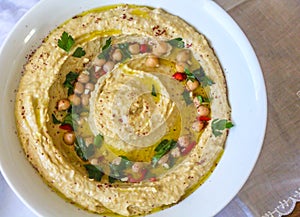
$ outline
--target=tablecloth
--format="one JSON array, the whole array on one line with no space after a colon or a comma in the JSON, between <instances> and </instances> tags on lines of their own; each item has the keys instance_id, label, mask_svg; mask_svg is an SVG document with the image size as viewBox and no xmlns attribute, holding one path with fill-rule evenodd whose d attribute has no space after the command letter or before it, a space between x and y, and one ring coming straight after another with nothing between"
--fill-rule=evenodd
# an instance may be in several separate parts
<instances>
[{"instance_id":1,"label":"tablecloth","mask_svg":"<svg viewBox=\"0 0 300 217\"><path fill-rule=\"evenodd\" d=\"M216 217L230 217L234 216L245 217L259 216L268 217L278 217L290 213L294 208L296 201L300 201L300 0L216 0L215 2L225 9L239 25L245 33L254 48L260 62L263 72L266 84L268 99L268 120L265 140L260 157L253 171L248 180L236 197L219 213ZM2 44L9 31L28 9L38 2L38 0L0 0L0 44ZM21 217L30 217L35 215L13 194L0 173L0 216Z\"/></svg>"}]
</instances>

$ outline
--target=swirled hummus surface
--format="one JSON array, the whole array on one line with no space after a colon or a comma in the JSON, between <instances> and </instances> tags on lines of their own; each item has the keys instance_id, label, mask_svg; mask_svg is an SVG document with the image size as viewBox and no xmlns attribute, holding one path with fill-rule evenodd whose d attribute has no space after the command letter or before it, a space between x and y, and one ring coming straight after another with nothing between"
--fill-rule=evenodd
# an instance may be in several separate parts
<instances>
[{"instance_id":1,"label":"swirled hummus surface","mask_svg":"<svg viewBox=\"0 0 300 217\"><path fill-rule=\"evenodd\" d=\"M18 134L26 156L45 181L68 200L87 210L105 215L116 214L125 216L144 215L173 205L181 201L203 183L214 168L223 151L228 129L233 126L230 120L230 109L227 98L226 82L220 65L212 49L203 35L180 18L161 9L132 5L116 5L85 12L72 18L51 32L28 61L17 92L15 111Z\"/></svg>"}]
</instances>

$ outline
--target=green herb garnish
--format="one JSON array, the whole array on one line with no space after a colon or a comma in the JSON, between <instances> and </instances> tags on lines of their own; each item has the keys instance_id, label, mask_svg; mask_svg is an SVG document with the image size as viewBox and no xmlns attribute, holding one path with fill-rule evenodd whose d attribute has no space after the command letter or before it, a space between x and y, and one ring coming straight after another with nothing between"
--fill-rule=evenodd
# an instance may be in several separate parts
<instances>
[{"instance_id":1,"label":"green herb garnish","mask_svg":"<svg viewBox=\"0 0 300 217\"><path fill-rule=\"evenodd\" d=\"M156 90L154 85L152 83L152 91L151 92L152 96L158 97L157 96Z\"/></svg>"},{"instance_id":2,"label":"green herb garnish","mask_svg":"<svg viewBox=\"0 0 300 217\"><path fill-rule=\"evenodd\" d=\"M108 40L107 38L105 45L102 47L102 51L105 50L111 46L111 40L112 42L111 38L111 36Z\"/></svg>"},{"instance_id":3,"label":"green herb garnish","mask_svg":"<svg viewBox=\"0 0 300 217\"><path fill-rule=\"evenodd\" d=\"M76 48L76 49L72 56L78 58L80 58L86 54L85 50L81 47L80 47Z\"/></svg>"},{"instance_id":4,"label":"green herb garnish","mask_svg":"<svg viewBox=\"0 0 300 217\"><path fill-rule=\"evenodd\" d=\"M202 95L198 95L196 96L200 104L207 104L211 101L209 99L201 96Z\"/></svg>"},{"instance_id":5,"label":"green herb garnish","mask_svg":"<svg viewBox=\"0 0 300 217\"><path fill-rule=\"evenodd\" d=\"M156 152L152 159L153 166L155 166L157 163L161 158L162 157L172 149L176 146L176 141L172 140L168 140L167 139L163 140L155 149L155 153Z\"/></svg>"},{"instance_id":6,"label":"green herb garnish","mask_svg":"<svg viewBox=\"0 0 300 217\"><path fill-rule=\"evenodd\" d=\"M174 39L168 41L168 42L171 46L179 48L184 48L185 46L185 44L182 38L176 38Z\"/></svg>"},{"instance_id":7,"label":"green herb garnish","mask_svg":"<svg viewBox=\"0 0 300 217\"><path fill-rule=\"evenodd\" d=\"M74 84L79 75L78 73L70 71L66 76L66 78L63 84L64 87L68 88L68 95L70 95L74 94Z\"/></svg>"},{"instance_id":8,"label":"green herb garnish","mask_svg":"<svg viewBox=\"0 0 300 217\"><path fill-rule=\"evenodd\" d=\"M58 41L58 45L59 47L67 52L69 52L71 48L74 44L75 42L72 36L68 34L68 33L64 31L61 36L61 37Z\"/></svg>"},{"instance_id":9,"label":"green herb garnish","mask_svg":"<svg viewBox=\"0 0 300 217\"><path fill-rule=\"evenodd\" d=\"M112 47L111 46L111 38L107 39L105 44L102 48L102 51L98 56L99 59L107 59L109 57L109 53L110 53Z\"/></svg>"},{"instance_id":10,"label":"green herb garnish","mask_svg":"<svg viewBox=\"0 0 300 217\"><path fill-rule=\"evenodd\" d=\"M89 158L95 154L95 146L93 144L89 144L89 146L87 146L86 153L86 157Z\"/></svg>"},{"instance_id":11,"label":"green herb garnish","mask_svg":"<svg viewBox=\"0 0 300 217\"><path fill-rule=\"evenodd\" d=\"M129 43L122 43L124 44L119 44L118 46L120 49L123 56L121 62L125 62L124 61L131 58L131 54L128 49L129 45Z\"/></svg>"},{"instance_id":12,"label":"green herb garnish","mask_svg":"<svg viewBox=\"0 0 300 217\"><path fill-rule=\"evenodd\" d=\"M54 124L61 124L62 122L57 119L53 113L52 116L52 120Z\"/></svg>"},{"instance_id":13,"label":"green herb garnish","mask_svg":"<svg viewBox=\"0 0 300 217\"><path fill-rule=\"evenodd\" d=\"M86 155L86 153L87 147L83 138L79 137L78 137L75 142L75 150L78 156L84 161L88 161L88 159Z\"/></svg>"},{"instance_id":14,"label":"green herb garnish","mask_svg":"<svg viewBox=\"0 0 300 217\"><path fill-rule=\"evenodd\" d=\"M118 180L118 179L111 176L108 176L109 183L113 183Z\"/></svg>"},{"instance_id":15,"label":"green herb garnish","mask_svg":"<svg viewBox=\"0 0 300 217\"><path fill-rule=\"evenodd\" d=\"M88 147L86 144L83 138L79 137L76 139L75 146L75 150L78 156L84 161L88 161L88 157L89 158L95 154L95 146L92 144L91 143Z\"/></svg>"},{"instance_id":16,"label":"green herb garnish","mask_svg":"<svg viewBox=\"0 0 300 217\"><path fill-rule=\"evenodd\" d=\"M200 68L194 71L193 72L194 77L200 82L203 87L210 86L215 83L210 79L210 78L206 76L204 71L202 67L200 67Z\"/></svg>"},{"instance_id":17,"label":"green herb garnish","mask_svg":"<svg viewBox=\"0 0 300 217\"><path fill-rule=\"evenodd\" d=\"M112 183L116 181L116 180L120 180L124 177L126 177L125 173L124 173L126 169L131 168L133 164L126 156L119 156L121 157L121 161L118 165L110 163L109 165L110 169L109 182Z\"/></svg>"},{"instance_id":18,"label":"green herb garnish","mask_svg":"<svg viewBox=\"0 0 300 217\"><path fill-rule=\"evenodd\" d=\"M79 117L79 115L75 113L67 113L67 115L65 116L63 121L62 124L67 124L71 125L74 130L77 128L76 120L77 121Z\"/></svg>"},{"instance_id":19,"label":"green herb garnish","mask_svg":"<svg viewBox=\"0 0 300 217\"><path fill-rule=\"evenodd\" d=\"M100 148L102 146L104 139L104 137L100 134L98 134L94 139L94 145L98 148Z\"/></svg>"},{"instance_id":20,"label":"green herb garnish","mask_svg":"<svg viewBox=\"0 0 300 217\"><path fill-rule=\"evenodd\" d=\"M189 69L185 68L185 71L184 71L187 76L187 80L192 80L190 81L198 80L204 88L206 86L210 86L215 83L210 79L210 78L206 76L204 71L202 67L200 67L200 68L192 72Z\"/></svg>"},{"instance_id":21,"label":"green herb garnish","mask_svg":"<svg viewBox=\"0 0 300 217\"><path fill-rule=\"evenodd\" d=\"M198 95L197 98L200 104L204 103L203 102L203 100L202 96Z\"/></svg>"},{"instance_id":22,"label":"green herb garnish","mask_svg":"<svg viewBox=\"0 0 300 217\"><path fill-rule=\"evenodd\" d=\"M190 96L190 92L187 90L185 88L182 94L183 97L186 104L187 105L189 105L193 103L191 97Z\"/></svg>"},{"instance_id":23,"label":"green herb garnish","mask_svg":"<svg viewBox=\"0 0 300 217\"><path fill-rule=\"evenodd\" d=\"M111 163L109 164L110 170L110 176L116 178L120 178L122 173L123 173L122 169L118 168L121 166Z\"/></svg>"},{"instance_id":24,"label":"green herb garnish","mask_svg":"<svg viewBox=\"0 0 300 217\"><path fill-rule=\"evenodd\" d=\"M120 156L122 159L120 165L121 168L125 169L131 167L133 163L125 156Z\"/></svg>"},{"instance_id":25,"label":"green herb garnish","mask_svg":"<svg viewBox=\"0 0 300 217\"><path fill-rule=\"evenodd\" d=\"M84 166L87 171L89 176L87 176L91 179L94 179L96 181L101 181L102 178L104 174L99 166L95 166L90 164L88 164L84 165Z\"/></svg>"},{"instance_id":26,"label":"green herb garnish","mask_svg":"<svg viewBox=\"0 0 300 217\"><path fill-rule=\"evenodd\" d=\"M195 75L188 69L186 67L184 71L187 76L187 80L195 81L196 79Z\"/></svg>"},{"instance_id":27,"label":"green herb garnish","mask_svg":"<svg viewBox=\"0 0 300 217\"><path fill-rule=\"evenodd\" d=\"M217 136L215 137L222 135L222 131L225 129L229 129L233 127L234 126L233 123L225 119L214 119L212 122L211 129L212 127L212 131L214 135L215 136Z\"/></svg>"}]
</instances>

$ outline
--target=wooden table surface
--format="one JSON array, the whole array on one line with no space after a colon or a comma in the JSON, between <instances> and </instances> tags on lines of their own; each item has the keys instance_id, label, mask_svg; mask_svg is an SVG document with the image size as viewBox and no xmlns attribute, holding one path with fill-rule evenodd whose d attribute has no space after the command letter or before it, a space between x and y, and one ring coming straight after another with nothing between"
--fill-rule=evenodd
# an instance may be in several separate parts
<instances>
[{"instance_id":1,"label":"wooden table surface","mask_svg":"<svg viewBox=\"0 0 300 217\"><path fill-rule=\"evenodd\" d=\"M295 210L293 211L294 212L289 215L286 216L291 217L300 217L300 204L299 201L296 205Z\"/></svg>"}]
</instances>

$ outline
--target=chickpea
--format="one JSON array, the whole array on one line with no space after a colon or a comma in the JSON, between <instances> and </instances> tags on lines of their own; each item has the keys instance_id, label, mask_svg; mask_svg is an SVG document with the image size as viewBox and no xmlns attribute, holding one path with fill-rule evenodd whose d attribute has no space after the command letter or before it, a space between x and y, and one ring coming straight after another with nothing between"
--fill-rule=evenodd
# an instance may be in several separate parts
<instances>
[{"instance_id":1,"label":"chickpea","mask_svg":"<svg viewBox=\"0 0 300 217\"><path fill-rule=\"evenodd\" d=\"M145 65L148 67L155 68L153 67L158 67L159 65L159 59L155 56L149 56L146 60Z\"/></svg>"},{"instance_id":2,"label":"chickpea","mask_svg":"<svg viewBox=\"0 0 300 217\"><path fill-rule=\"evenodd\" d=\"M179 147L175 147L175 148L171 150L171 155L175 158L176 158L180 157L181 153Z\"/></svg>"},{"instance_id":3,"label":"chickpea","mask_svg":"<svg viewBox=\"0 0 300 217\"><path fill-rule=\"evenodd\" d=\"M192 125L192 129L196 132L199 132L203 129L204 125L205 124L201 121L197 121L199 120L195 121Z\"/></svg>"},{"instance_id":4,"label":"chickpea","mask_svg":"<svg viewBox=\"0 0 300 217\"><path fill-rule=\"evenodd\" d=\"M65 144L69 145L73 145L75 141L76 137L74 132L66 132L65 134L64 132L63 138L63 142L64 140Z\"/></svg>"},{"instance_id":5,"label":"chickpea","mask_svg":"<svg viewBox=\"0 0 300 217\"><path fill-rule=\"evenodd\" d=\"M88 74L82 73L78 76L78 79L77 80L82 83L88 83L90 79Z\"/></svg>"},{"instance_id":6,"label":"chickpea","mask_svg":"<svg viewBox=\"0 0 300 217\"><path fill-rule=\"evenodd\" d=\"M144 166L142 162L135 162L132 166L132 171L136 173L140 172L143 168Z\"/></svg>"},{"instance_id":7,"label":"chickpea","mask_svg":"<svg viewBox=\"0 0 300 217\"><path fill-rule=\"evenodd\" d=\"M190 91L192 91L199 87L199 82L197 80L191 81L193 80L188 80L186 84L187 89Z\"/></svg>"},{"instance_id":8,"label":"chickpea","mask_svg":"<svg viewBox=\"0 0 300 217\"><path fill-rule=\"evenodd\" d=\"M82 94L84 91L84 87L82 83L78 82L76 82L74 86L74 92L77 94Z\"/></svg>"},{"instance_id":9,"label":"chickpea","mask_svg":"<svg viewBox=\"0 0 300 217\"><path fill-rule=\"evenodd\" d=\"M106 62L103 66L103 70L106 72L109 72L114 68L115 64L114 62L110 61Z\"/></svg>"},{"instance_id":10,"label":"chickpea","mask_svg":"<svg viewBox=\"0 0 300 217\"><path fill-rule=\"evenodd\" d=\"M178 62L187 62L190 58L190 51L188 50L180 50L182 51L178 52L176 59Z\"/></svg>"},{"instance_id":11,"label":"chickpea","mask_svg":"<svg viewBox=\"0 0 300 217\"><path fill-rule=\"evenodd\" d=\"M81 104L81 100L80 97L75 94L73 94L71 95L67 98L71 101L72 105L77 106Z\"/></svg>"},{"instance_id":12,"label":"chickpea","mask_svg":"<svg viewBox=\"0 0 300 217\"><path fill-rule=\"evenodd\" d=\"M140 51L140 45L138 43L134 43L134 44L129 45L128 50L129 50L131 54L135 55L139 53Z\"/></svg>"},{"instance_id":13,"label":"chickpea","mask_svg":"<svg viewBox=\"0 0 300 217\"><path fill-rule=\"evenodd\" d=\"M81 102L83 106L85 106L89 105L89 100L90 96L87 94L82 94L81 97Z\"/></svg>"},{"instance_id":14,"label":"chickpea","mask_svg":"<svg viewBox=\"0 0 300 217\"><path fill-rule=\"evenodd\" d=\"M208 116L210 111L209 112L209 108L205 106L199 106L197 109L197 111L200 117L201 116Z\"/></svg>"},{"instance_id":15,"label":"chickpea","mask_svg":"<svg viewBox=\"0 0 300 217\"><path fill-rule=\"evenodd\" d=\"M116 49L113 53L112 55L112 59L116 62L117 62L121 61L123 57L122 53L120 49Z\"/></svg>"},{"instance_id":16,"label":"chickpea","mask_svg":"<svg viewBox=\"0 0 300 217\"><path fill-rule=\"evenodd\" d=\"M168 43L163 41L159 41L158 43L153 46L152 50L153 54L155 54L157 56L161 56L169 52L171 48L171 47Z\"/></svg>"},{"instance_id":17,"label":"chickpea","mask_svg":"<svg viewBox=\"0 0 300 217\"><path fill-rule=\"evenodd\" d=\"M96 86L92 83L88 83L85 85L85 89L87 89L91 91L93 91L95 87Z\"/></svg>"},{"instance_id":18,"label":"chickpea","mask_svg":"<svg viewBox=\"0 0 300 217\"><path fill-rule=\"evenodd\" d=\"M112 162L112 164L116 165L120 165L122 158L120 157L115 158Z\"/></svg>"},{"instance_id":19,"label":"chickpea","mask_svg":"<svg viewBox=\"0 0 300 217\"><path fill-rule=\"evenodd\" d=\"M71 105L69 100L67 99L62 99L60 100L59 100L57 105L58 109L58 111L64 111L70 108L70 104Z\"/></svg>"},{"instance_id":20,"label":"chickpea","mask_svg":"<svg viewBox=\"0 0 300 217\"><path fill-rule=\"evenodd\" d=\"M103 59L96 58L93 62L93 64L99 67L101 67L107 62L105 61L107 60Z\"/></svg>"},{"instance_id":21,"label":"chickpea","mask_svg":"<svg viewBox=\"0 0 300 217\"><path fill-rule=\"evenodd\" d=\"M189 145L190 141L189 136L188 135L184 135L180 137L179 137L177 142L180 147L185 148Z\"/></svg>"}]
</instances>

